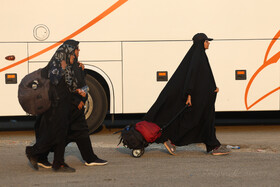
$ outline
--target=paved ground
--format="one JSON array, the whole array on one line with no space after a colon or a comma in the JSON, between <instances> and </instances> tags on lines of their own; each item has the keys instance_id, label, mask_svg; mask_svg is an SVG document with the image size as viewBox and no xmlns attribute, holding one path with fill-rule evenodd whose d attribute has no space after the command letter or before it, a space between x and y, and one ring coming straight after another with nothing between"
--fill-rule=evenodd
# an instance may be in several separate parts
<instances>
[{"instance_id":1,"label":"paved ground","mask_svg":"<svg viewBox=\"0 0 280 187\"><path fill-rule=\"evenodd\" d=\"M70 144L66 150L66 159L67 163L77 169L76 173L71 174L59 173L55 173L48 169L41 168L39 171L34 171L29 165L24 153L25 146L33 143L34 139L34 135L32 131L0 131L0 177L1 181L0 186L279 186L280 180L280 125L276 126L253 126L217 127L217 135L222 144L238 145L242 148L238 150L233 150L231 154L227 156L213 156L205 153L205 147L201 144L195 144L178 148L177 156L170 156L161 144L153 144L148 147L144 155L140 158L134 158L130 156L131 151L121 146L117 147L118 139L118 135L111 134L119 129L104 129L100 132L91 136L93 147L98 156L109 161L108 166L94 167L84 167L81 157L75 144ZM50 161L53 155L49 155Z\"/></svg>"}]
</instances>

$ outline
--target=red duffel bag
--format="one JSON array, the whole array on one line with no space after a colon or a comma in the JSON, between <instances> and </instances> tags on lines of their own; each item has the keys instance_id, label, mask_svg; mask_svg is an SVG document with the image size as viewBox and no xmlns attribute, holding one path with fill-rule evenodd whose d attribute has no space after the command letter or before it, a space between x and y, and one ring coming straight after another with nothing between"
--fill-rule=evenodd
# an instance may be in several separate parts
<instances>
[{"instance_id":1,"label":"red duffel bag","mask_svg":"<svg viewBox=\"0 0 280 187\"><path fill-rule=\"evenodd\" d=\"M155 141L155 140L161 136L161 128L156 124L151 122L145 121L140 121L142 122L138 122L135 126L135 129L140 132L148 143L151 143Z\"/></svg>"}]
</instances>

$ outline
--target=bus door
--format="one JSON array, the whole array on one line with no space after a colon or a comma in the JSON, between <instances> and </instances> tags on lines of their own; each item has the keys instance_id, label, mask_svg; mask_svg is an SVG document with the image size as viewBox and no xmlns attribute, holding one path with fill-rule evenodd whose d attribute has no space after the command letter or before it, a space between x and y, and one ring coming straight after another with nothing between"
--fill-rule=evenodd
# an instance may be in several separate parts
<instances>
[{"instance_id":1,"label":"bus door","mask_svg":"<svg viewBox=\"0 0 280 187\"><path fill-rule=\"evenodd\" d=\"M7 67L19 61L27 58L27 43L0 43L0 70L1 68L0 77L1 86L0 109L0 116L21 115L26 115L19 104L17 96L18 92L18 86L22 78L28 73L27 68L28 70L28 64L27 60L19 65L13 66L5 70L3 68Z\"/></svg>"}]
</instances>

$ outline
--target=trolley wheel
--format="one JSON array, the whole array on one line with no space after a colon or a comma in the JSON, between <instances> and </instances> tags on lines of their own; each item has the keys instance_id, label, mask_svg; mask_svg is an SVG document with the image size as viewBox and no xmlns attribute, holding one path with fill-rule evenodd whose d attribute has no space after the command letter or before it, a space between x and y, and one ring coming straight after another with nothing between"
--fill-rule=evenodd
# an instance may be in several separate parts
<instances>
[{"instance_id":1,"label":"trolley wheel","mask_svg":"<svg viewBox=\"0 0 280 187\"><path fill-rule=\"evenodd\" d=\"M133 149L132 152L132 156L136 158L137 158L141 157L144 153L145 152L144 148L142 149Z\"/></svg>"}]
</instances>

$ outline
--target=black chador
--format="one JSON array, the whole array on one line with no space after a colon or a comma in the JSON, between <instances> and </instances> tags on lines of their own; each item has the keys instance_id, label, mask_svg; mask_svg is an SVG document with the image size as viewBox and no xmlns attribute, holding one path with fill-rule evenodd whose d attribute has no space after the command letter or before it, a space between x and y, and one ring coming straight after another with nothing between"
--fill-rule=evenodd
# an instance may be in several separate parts
<instances>
[{"instance_id":1,"label":"black chador","mask_svg":"<svg viewBox=\"0 0 280 187\"><path fill-rule=\"evenodd\" d=\"M207 147L207 151L210 151L216 147L220 146L220 142L217 140L215 130L215 109L216 91L216 85L208 59L205 52L204 43L206 39L210 39L204 34L196 34L193 39L194 42L177 69L164 88L157 99L144 118L146 120L157 124L161 127L169 122L186 104L188 95L191 95L191 100L192 106L187 109L164 131L162 136L157 141L157 143L162 143L168 139L177 146L187 145L193 143L205 143Z\"/></svg>"},{"instance_id":2,"label":"black chador","mask_svg":"<svg viewBox=\"0 0 280 187\"><path fill-rule=\"evenodd\" d=\"M60 111L60 116L55 118L52 116L45 114L37 118L35 126L36 140L36 145L38 148L38 142L43 141L44 145L47 139L51 142L50 146L46 146L42 151L38 152L41 149L37 149L36 151L39 163L49 162L47 157L50 151L55 151L52 146L57 137L53 136L49 136L46 132L52 132L53 125L58 128L54 130L61 129L61 126L65 127L62 132L57 134L63 144L64 147L58 147L64 152L60 152L61 159L63 159L65 146L71 142L76 142L77 145L81 153L83 159L88 163L96 161L99 158L94 154L89 136L89 132L84 113L84 108L77 109L80 103L81 102L85 103L87 99L87 94L83 97L74 90L77 88L83 90L87 93L88 92L88 88L85 81L85 73L83 69L78 62L76 57L74 60L73 64L68 64L69 69L67 75L68 81L60 81L60 83L65 85L65 89L63 89L68 91L68 99L61 103L65 107L60 110L65 112L64 117ZM74 40L68 40L62 45L72 46L74 52L78 47L79 42ZM69 92L69 87L70 86L66 87L66 83L70 85L75 85L75 89L72 89L72 92ZM46 119L53 119L48 122L43 121ZM28 153L32 154L31 150L28 147ZM59 124L54 120L61 120ZM57 75L53 78L59 78ZM62 164L64 164L64 160L62 160ZM48 128L47 131L44 127ZM33 150L33 155L35 152ZM65 96L61 95L60 97Z\"/></svg>"},{"instance_id":3,"label":"black chador","mask_svg":"<svg viewBox=\"0 0 280 187\"><path fill-rule=\"evenodd\" d=\"M30 161L37 161L44 158L42 155L47 155L50 150L54 150L54 156L53 167L56 171L63 165L65 165L64 159L64 155L66 143L66 139L68 130L69 122L69 109L71 101L71 92L77 88L77 82L70 67L70 56L75 52L75 47L66 44L62 44L57 50L48 64L42 71L42 76L50 79L50 89L49 93L52 104L49 110L42 114L36 121L36 143L32 146L26 146L26 154ZM65 69L63 70L61 63L64 59L67 65ZM34 165L35 169L39 166Z\"/></svg>"}]
</instances>

